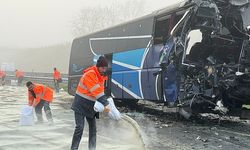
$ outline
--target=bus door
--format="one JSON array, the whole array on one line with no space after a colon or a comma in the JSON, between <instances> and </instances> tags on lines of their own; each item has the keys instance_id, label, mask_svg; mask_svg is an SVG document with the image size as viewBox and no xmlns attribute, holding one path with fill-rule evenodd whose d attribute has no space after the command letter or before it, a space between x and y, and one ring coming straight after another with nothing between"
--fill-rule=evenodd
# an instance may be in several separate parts
<instances>
[{"instance_id":1,"label":"bus door","mask_svg":"<svg viewBox=\"0 0 250 150\"><path fill-rule=\"evenodd\" d=\"M160 58L160 62L162 70L161 72L162 78L163 96L163 100L170 106L174 106L178 96L178 81L176 67L173 61L174 58L171 58L174 56L175 46L175 40L174 38L170 33L174 27L180 20L185 12L186 11L182 11L171 14L171 17L169 25L169 33L168 40L165 41L164 46L161 57Z\"/></svg>"}]
</instances>

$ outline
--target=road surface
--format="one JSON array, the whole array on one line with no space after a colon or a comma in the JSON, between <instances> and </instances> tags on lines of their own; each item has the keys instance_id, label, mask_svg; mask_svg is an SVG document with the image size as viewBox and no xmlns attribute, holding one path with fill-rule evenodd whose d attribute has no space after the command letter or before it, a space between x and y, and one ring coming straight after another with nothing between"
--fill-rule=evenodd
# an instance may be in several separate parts
<instances>
[{"instance_id":1,"label":"road surface","mask_svg":"<svg viewBox=\"0 0 250 150\"><path fill-rule=\"evenodd\" d=\"M65 150L69 150L74 129L74 120L73 111L69 109L69 106L72 101L73 96L69 96L66 92L60 92L59 94L55 94L53 103L52 103L51 107L54 120L54 126L49 126L47 122L39 125L29 126L19 126L19 122L21 109L27 102L27 90L25 87L9 86L0 87L0 150ZM144 150L144 144L138 131L133 124L127 120L113 121L102 115L101 118L97 122L97 150ZM88 126L85 125L84 133L80 147L80 150L84 150L87 149L88 132ZM45 115L44 120L46 121Z\"/></svg>"}]
</instances>

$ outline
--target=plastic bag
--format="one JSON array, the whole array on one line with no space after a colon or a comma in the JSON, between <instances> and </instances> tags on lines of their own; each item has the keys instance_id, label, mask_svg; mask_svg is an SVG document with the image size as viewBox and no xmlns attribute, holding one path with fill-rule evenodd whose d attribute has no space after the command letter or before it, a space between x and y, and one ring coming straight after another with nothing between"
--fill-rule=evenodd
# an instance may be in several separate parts
<instances>
[{"instance_id":1,"label":"plastic bag","mask_svg":"<svg viewBox=\"0 0 250 150\"><path fill-rule=\"evenodd\" d=\"M108 114L108 116L112 119L116 120L120 120L121 119L121 115L117 108L116 107L112 98L110 97L107 99L109 103L110 111Z\"/></svg>"},{"instance_id":2,"label":"plastic bag","mask_svg":"<svg viewBox=\"0 0 250 150\"><path fill-rule=\"evenodd\" d=\"M97 112L103 112L104 110L104 105L98 101L96 101L94 105L94 110Z\"/></svg>"},{"instance_id":3,"label":"plastic bag","mask_svg":"<svg viewBox=\"0 0 250 150\"><path fill-rule=\"evenodd\" d=\"M25 126L34 125L34 120L33 111L33 107L31 106L26 105L24 106L23 107L21 111L19 125Z\"/></svg>"},{"instance_id":4,"label":"plastic bag","mask_svg":"<svg viewBox=\"0 0 250 150\"><path fill-rule=\"evenodd\" d=\"M108 107L110 107L110 113L109 111L108 116L112 119L117 120L121 119L121 115L119 111L117 109L112 98L110 97L107 99L109 103ZM94 110L97 112L103 112L104 110L104 105L98 101L96 101L94 105Z\"/></svg>"}]
</instances>

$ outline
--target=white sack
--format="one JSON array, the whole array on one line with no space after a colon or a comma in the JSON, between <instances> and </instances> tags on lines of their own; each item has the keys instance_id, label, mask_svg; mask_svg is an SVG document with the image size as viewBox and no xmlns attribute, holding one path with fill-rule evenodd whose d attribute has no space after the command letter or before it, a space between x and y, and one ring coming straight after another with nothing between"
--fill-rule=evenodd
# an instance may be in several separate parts
<instances>
[{"instance_id":1,"label":"white sack","mask_svg":"<svg viewBox=\"0 0 250 150\"><path fill-rule=\"evenodd\" d=\"M11 86L17 86L18 84L18 80L11 80Z\"/></svg>"},{"instance_id":2,"label":"white sack","mask_svg":"<svg viewBox=\"0 0 250 150\"><path fill-rule=\"evenodd\" d=\"M24 106L23 107L21 111L19 125L34 125L34 120L33 111L33 107L31 106L26 105Z\"/></svg>"},{"instance_id":3,"label":"white sack","mask_svg":"<svg viewBox=\"0 0 250 150\"><path fill-rule=\"evenodd\" d=\"M110 97L107 99L109 103L110 111L108 114L108 116L112 119L116 120L120 120L121 119L121 115L117 108L116 107L112 98Z\"/></svg>"},{"instance_id":4,"label":"white sack","mask_svg":"<svg viewBox=\"0 0 250 150\"><path fill-rule=\"evenodd\" d=\"M107 99L109 103L108 107L110 108L110 113L109 111L108 116L112 119L117 120L121 119L121 115L119 111L117 109L112 98L110 97ZM96 101L94 105L94 110L97 112L103 112L104 110L104 105L98 101Z\"/></svg>"}]
</instances>

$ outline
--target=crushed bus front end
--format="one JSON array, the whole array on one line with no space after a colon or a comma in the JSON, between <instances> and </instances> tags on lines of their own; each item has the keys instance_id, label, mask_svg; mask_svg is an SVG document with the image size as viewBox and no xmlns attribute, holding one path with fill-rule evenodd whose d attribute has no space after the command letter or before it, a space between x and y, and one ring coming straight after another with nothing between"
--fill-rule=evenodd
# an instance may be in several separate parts
<instances>
[{"instance_id":1,"label":"crushed bus front end","mask_svg":"<svg viewBox=\"0 0 250 150\"><path fill-rule=\"evenodd\" d=\"M180 113L187 118L194 114L205 112L210 112L222 114L232 114L240 115L243 105L250 105L250 28L250 1L246 0L239 1L233 0L192 0L193 6L188 8L186 12L180 20L171 31L171 36L166 42L160 61L166 80L164 84L174 83L176 91L175 97L172 93L165 92L165 97L174 97L176 105L180 107Z\"/></svg>"}]
</instances>

